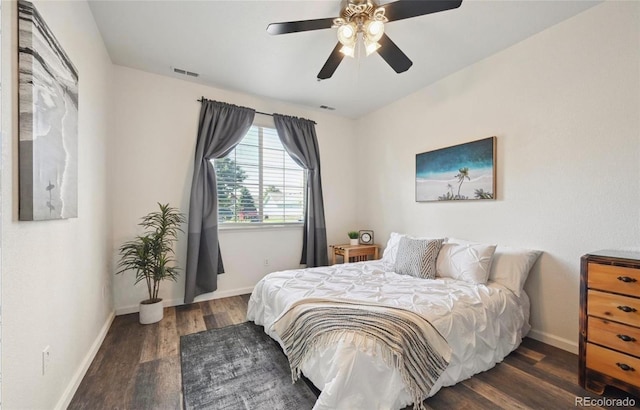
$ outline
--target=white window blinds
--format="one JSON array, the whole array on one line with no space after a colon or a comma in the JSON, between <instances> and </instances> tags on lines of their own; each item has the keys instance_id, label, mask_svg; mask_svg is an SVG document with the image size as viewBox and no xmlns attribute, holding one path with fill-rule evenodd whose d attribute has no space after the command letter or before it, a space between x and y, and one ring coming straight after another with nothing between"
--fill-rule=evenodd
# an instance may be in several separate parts
<instances>
[{"instance_id":1,"label":"white window blinds","mask_svg":"<svg viewBox=\"0 0 640 410\"><path fill-rule=\"evenodd\" d=\"M221 225L246 224L276 224L299 223L303 222L305 178L304 170L293 161L284 149L275 129L257 126L252 126L244 138L226 157L214 160L217 179L218 217Z\"/></svg>"}]
</instances>

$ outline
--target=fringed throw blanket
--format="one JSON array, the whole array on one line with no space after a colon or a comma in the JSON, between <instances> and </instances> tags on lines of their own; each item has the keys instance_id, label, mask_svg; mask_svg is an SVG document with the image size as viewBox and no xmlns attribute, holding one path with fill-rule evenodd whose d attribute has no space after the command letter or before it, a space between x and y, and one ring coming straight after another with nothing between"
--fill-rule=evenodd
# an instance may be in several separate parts
<instances>
[{"instance_id":1,"label":"fringed throw blanket","mask_svg":"<svg viewBox=\"0 0 640 410\"><path fill-rule=\"evenodd\" d=\"M301 300L291 305L271 326L280 337L289 360L294 381L299 378L302 364L315 349L328 347L335 344L338 340L351 340L360 345L367 345L372 342L378 347L386 364L397 369L400 373L413 400L415 409L424 409L422 402L447 366L451 356L451 350L446 341L432 325L422 316L406 309L365 302L348 302L339 300L310 298Z\"/></svg>"}]
</instances>

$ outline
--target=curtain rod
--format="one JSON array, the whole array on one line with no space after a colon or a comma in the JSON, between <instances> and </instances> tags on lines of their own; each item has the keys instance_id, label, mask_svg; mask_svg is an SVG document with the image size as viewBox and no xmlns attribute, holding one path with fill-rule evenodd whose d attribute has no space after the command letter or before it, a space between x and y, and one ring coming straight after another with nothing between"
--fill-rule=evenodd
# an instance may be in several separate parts
<instances>
[{"instance_id":1,"label":"curtain rod","mask_svg":"<svg viewBox=\"0 0 640 410\"><path fill-rule=\"evenodd\" d=\"M267 113L259 111L255 111L256 114L266 115L267 116L272 116L273 118L273 114L271 113ZM314 121L312 120L308 120L310 121L315 125L317 125L318 124ZM204 100L202 99L198 99L197 102L201 102Z\"/></svg>"}]
</instances>

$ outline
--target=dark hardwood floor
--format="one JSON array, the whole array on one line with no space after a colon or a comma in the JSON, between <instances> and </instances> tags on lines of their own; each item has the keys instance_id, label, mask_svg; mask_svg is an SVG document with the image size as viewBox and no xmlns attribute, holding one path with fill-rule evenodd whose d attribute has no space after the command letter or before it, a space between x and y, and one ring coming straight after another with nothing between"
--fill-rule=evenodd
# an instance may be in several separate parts
<instances>
[{"instance_id":1,"label":"dark hardwood floor","mask_svg":"<svg viewBox=\"0 0 640 410\"><path fill-rule=\"evenodd\" d=\"M116 317L100 349L72 400L69 409L176 409L182 408L179 336L247 321L246 312L249 295L244 295L165 309L165 317L159 324L139 325L137 313ZM427 409L565 409L576 408L576 397L599 397L580 388L577 379L578 356L526 337L520 347L494 368L441 391L425 401ZM624 392L607 388L607 397L623 398L627 396Z\"/></svg>"}]
</instances>

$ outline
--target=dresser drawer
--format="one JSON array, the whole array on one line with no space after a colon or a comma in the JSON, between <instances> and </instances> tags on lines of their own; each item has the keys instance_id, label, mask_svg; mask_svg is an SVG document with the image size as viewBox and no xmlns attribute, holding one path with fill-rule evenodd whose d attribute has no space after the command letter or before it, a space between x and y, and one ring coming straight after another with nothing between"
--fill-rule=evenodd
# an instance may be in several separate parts
<instances>
[{"instance_id":1,"label":"dresser drawer","mask_svg":"<svg viewBox=\"0 0 640 410\"><path fill-rule=\"evenodd\" d=\"M588 290L587 314L590 316L595 316L635 326L640 328L640 299L602 292L594 290Z\"/></svg>"},{"instance_id":2,"label":"dresser drawer","mask_svg":"<svg viewBox=\"0 0 640 410\"><path fill-rule=\"evenodd\" d=\"M613 292L628 295L640 297L640 270L631 268L593 263L588 263L588 288Z\"/></svg>"},{"instance_id":3,"label":"dresser drawer","mask_svg":"<svg viewBox=\"0 0 640 410\"><path fill-rule=\"evenodd\" d=\"M593 317L588 317L588 338L589 342L599 344L612 349L621 351L628 354L640 357L640 329L626 325L606 320Z\"/></svg>"},{"instance_id":4,"label":"dresser drawer","mask_svg":"<svg viewBox=\"0 0 640 410\"><path fill-rule=\"evenodd\" d=\"M587 342L586 351L586 367L630 384L636 386L640 387L640 359L636 358L595 345Z\"/></svg>"}]
</instances>

